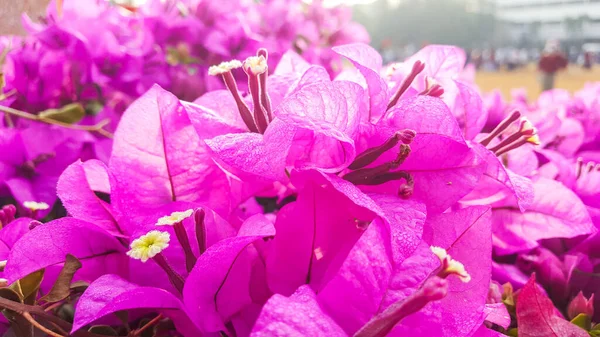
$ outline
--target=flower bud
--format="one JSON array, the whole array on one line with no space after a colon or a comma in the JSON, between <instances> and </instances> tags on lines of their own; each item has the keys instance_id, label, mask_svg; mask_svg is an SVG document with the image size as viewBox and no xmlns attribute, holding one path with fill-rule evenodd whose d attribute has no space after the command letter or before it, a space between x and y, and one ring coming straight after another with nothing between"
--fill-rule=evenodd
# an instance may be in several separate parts
<instances>
[{"instance_id":1,"label":"flower bud","mask_svg":"<svg viewBox=\"0 0 600 337\"><path fill-rule=\"evenodd\" d=\"M587 300L586 298L581 291L580 291L574 299L569 303L568 307L567 312L569 319L573 319L580 314L584 314L591 318L594 314L594 304L593 306L594 298L594 293Z\"/></svg>"}]
</instances>

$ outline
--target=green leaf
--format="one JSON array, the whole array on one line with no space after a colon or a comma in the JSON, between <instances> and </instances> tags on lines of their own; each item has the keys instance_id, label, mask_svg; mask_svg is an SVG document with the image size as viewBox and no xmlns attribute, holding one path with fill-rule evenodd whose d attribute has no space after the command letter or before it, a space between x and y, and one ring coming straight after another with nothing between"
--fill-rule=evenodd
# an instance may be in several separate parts
<instances>
[{"instance_id":1,"label":"green leaf","mask_svg":"<svg viewBox=\"0 0 600 337\"><path fill-rule=\"evenodd\" d=\"M586 330L587 331L591 330L591 319L588 315L584 314L580 314L571 320L571 324L572 323Z\"/></svg>"},{"instance_id":2,"label":"green leaf","mask_svg":"<svg viewBox=\"0 0 600 337\"><path fill-rule=\"evenodd\" d=\"M67 105L66 105L59 109L50 109L43 111L39 113L38 117L43 120L52 120L68 124L74 124L80 121L85 115L85 110L80 103L72 103Z\"/></svg>"}]
</instances>

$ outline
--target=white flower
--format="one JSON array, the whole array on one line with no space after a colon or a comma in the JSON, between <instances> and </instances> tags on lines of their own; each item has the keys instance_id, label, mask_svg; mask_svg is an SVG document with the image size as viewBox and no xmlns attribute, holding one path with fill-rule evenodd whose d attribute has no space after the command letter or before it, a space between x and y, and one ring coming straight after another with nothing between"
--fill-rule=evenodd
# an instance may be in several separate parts
<instances>
[{"instance_id":1,"label":"white flower","mask_svg":"<svg viewBox=\"0 0 600 337\"><path fill-rule=\"evenodd\" d=\"M152 230L146 234L134 240L130 245L130 249L127 253L127 255L135 259L138 259L144 262L160 253L169 246L170 237L169 233L156 230Z\"/></svg>"},{"instance_id":2,"label":"white flower","mask_svg":"<svg viewBox=\"0 0 600 337\"><path fill-rule=\"evenodd\" d=\"M44 202L26 201L24 203L23 201L23 206L31 210L32 211L42 210L46 210L50 207L49 206L48 204Z\"/></svg>"},{"instance_id":3,"label":"white flower","mask_svg":"<svg viewBox=\"0 0 600 337\"><path fill-rule=\"evenodd\" d=\"M223 62L218 65L212 66L209 68L208 72L210 76L215 76L223 74L228 72L234 69L242 67L242 63L240 61L236 60L233 60L229 61Z\"/></svg>"},{"instance_id":4,"label":"white flower","mask_svg":"<svg viewBox=\"0 0 600 337\"><path fill-rule=\"evenodd\" d=\"M247 58L244 63L244 68L248 73L248 71L254 75L256 75L264 73L267 71L267 62L265 58L266 57L260 56L252 56Z\"/></svg>"},{"instance_id":5,"label":"white flower","mask_svg":"<svg viewBox=\"0 0 600 337\"><path fill-rule=\"evenodd\" d=\"M180 222L189 217L193 214L193 211L194 210L190 209L182 212L174 212L167 216L166 216L159 218L156 224L158 226L163 226L167 225L172 226L177 223Z\"/></svg>"},{"instance_id":6,"label":"white flower","mask_svg":"<svg viewBox=\"0 0 600 337\"><path fill-rule=\"evenodd\" d=\"M464 265L460 262L454 259L449 255L445 249L437 246L431 246L430 249L440 260L444 269L437 275L443 277L450 275L456 275L462 282L466 283L470 281L472 276L468 273L465 269Z\"/></svg>"}]
</instances>

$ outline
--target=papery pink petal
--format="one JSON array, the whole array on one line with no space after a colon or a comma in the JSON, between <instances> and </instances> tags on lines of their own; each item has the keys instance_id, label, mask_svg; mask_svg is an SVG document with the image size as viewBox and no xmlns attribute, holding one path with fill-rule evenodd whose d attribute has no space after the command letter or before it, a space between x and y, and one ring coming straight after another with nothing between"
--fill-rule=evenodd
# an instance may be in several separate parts
<instances>
[{"instance_id":1,"label":"papery pink petal","mask_svg":"<svg viewBox=\"0 0 600 337\"><path fill-rule=\"evenodd\" d=\"M492 219L494 231L494 246L497 253L504 255L528 250L537 246L539 240L553 238L571 238L596 232L586 208L579 198L570 190L558 182L544 178L538 178L534 183L534 200L530 207L523 213L513 207L505 207L494 210Z\"/></svg>"},{"instance_id":2,"label":"papery pink petal","mask_svg":"<svg viewBox=\"0 0 600 337\"><path fill-rule=\"evenodd\" d=\"M504 303L496 303L492 304L486 304L484 310L484 320L488 322L496 324L506 329L507 329L511 322L511 318L506 307Z\"/></svg>"},{"instance_id":3,"label":"papery pink petal","mask_svg":"<svg viewBox=\"0 0 600 337\"><path fill-rule=\"evenodd\" d=\"M113 151L109 167L114 180L111 202L122 214L141 207L155 207L174 201L202 202L219 211L226 211L229 207L227 192L228 184L224 172L213 162L209 153L193 128L184 108L176 97L158 86L155 86L130 106L123 116L115 135Z\"/></svg>"},{"instance_id":4,"label":"papery pink petal","mask_svg":"<svg viewBox=\"0 0 600 337\"><path fill-rule=\"evenodd\" d=\"M272 242L271 251L266 262L269 287L273 292L290 296L301 284L309 284L317 293L334 276L354 244L364 232L364 227L373 220L375 214L360 203L364 201L372 203L364 194L362 199L351 199L347 196L360 196L360 191L351 184L340 179L334 184L322 178L323 176L313 171L305 174L315 177L303 183L296 201L285 206L280 210L275 224L277 235ZM339 192L345 187L347 194Z\"/></svg>"},{"instance_id":5,"label":"papery pink petal","mask_svg":"<svg viewBox=\"0 0 600 337\"><path fill-rule=\"evenodd\" d=\"M206 93L192 103L186 102L182 102L186 110L192 125L193 125L200 139L209 139L225 133L234 133L247 132L247 128L243 121L233 98L230 92L226 90L218 90Z\"/></svg>"},{"instance_id":6,"label":"papery pink petal","mask_svg":"<svg viewBox=\"0 0 600 337\"><path fill-rule=\"evenodd\" d=\"M486 165L479 156L467 146L439 135L431 134L418 134L411 144L411 153L401 167L402 170L410 171L415 181L413 197L427 204L428 212L435 213L442 212L471 191L479 182ZM453 155L444 155L449 153Z\"/></svg>"},{"instance_id":7,"label":"papery pink petal","mask_svg":"<svg viewBox=\"0 0 600 337\"><path fill-rule=\"evenodd\" d=\"M343 81L336 81L332 82L323 82L304 87L289 97L276 108L274 114L287 125L295 130L295 146L289 159L296 167L315 168L331 173L339 171L350 164L356 154L353 138L357 132L360 119L359 108L362 97L362 88L355 83ZM322 155L326 151L328 156Z\"/></svg>"},{"instance_id":8,"label":"papery pink petal","mask_svg":"<svg viewBox=\"0 0 600 337\"><path fill-rule=\"evenodd\" d=\"M572 118L564 118L560 125L555 143L551 143L548 147L557 151L568 157L572 157L578 150L584 142L585 132L581 122Z\"/></svg>"},{"instance_id":9,"label":"papery pink petal","mask_svg":"<svg viewBox=\"0 0 600 337\"><path fill-rule=\"evenodd\" d=\"M443 321L436 321L443 326L444 335L451 336L474 330L483 323L483 315L491 279L491 213L489 207L477 206L442 214L429 218L426 224L423 237L430 245L444 248L452 258L462 263L471 277L471 281L464 283L456 277L448 276L449 286L448 296L438 302L443 315Z\"/></svg>"},{"instance_id":10,"label":"papery pink petal","mask_svg":"<svg viewBox=\"0 0 600 337\"><path fill-rule=\"evenodd\" d=\"M9 254L11 249L20 238L26 234L29 230L29 223L34 219L24 217L16 219L3 227L0 231L0 260L6 260Z\"/></svg>"},{"instance_id":11,"label":"papery pink petal","mask_svg":"<svg viewBox=\"0 0 600 337\"><path fill-rule=\"evenodd\" d=\"M278 294L273 295L264 306L250 336L320 336L343 337L348 336L320 307L316 299L316 295L310 287L305 285L298 288L289 298Z\"/></svg>"},{"instance_id":12,"label":"papery pink petal","mask_svg":"<svg viewBox=\"0 0 600 337\"><path fill-rule=\"evenodd\" d=\"M110 205L98 197L95 192L102 192L93 189L92 185L98 185L103 182L95 181L89 181L87 172L94 162L92 161L84 163L78 161L68 166L60 177L57 186L57 193L63 204L71 216L83 220L93 223L114 235L123 235L115 218ZM106 182L108 182L108 177L104 171ZM100 163L96 165L104 165ZM97 188L103 186L95 186Z\"/></svg>"},{"instance_id":13,"label":"papery pink petal","mask_svg":"<svg viewBox=\"0 0 600 337\"><path fill-rule=\"evenodd\" d=\"M487 111L483 109L483 103L479 94L469 85L457 80L454 81L458 89L459 93L456 99L453 112L462 128L464 137L466 139L472 140L481 132L487 121Z\"/></svg>"},{"instance_id":14,"label":"papery pink petal","mask_svg":"<svg viewBox=\"0 0 600 337\"><path fill-rule=\"evenodd\" d=\"M117 273L123 273L128 259L125 253L125 248L119 241L106 231L88 222L72 218L61 218L35 228L26 234L12 247L5 270L5 278L13 282L35 271L64 262L67 254L75 255L82 263L84 267L75 275L86 275L88 282L94 275L98 276L108 272Z\"/></svg>"},{"instance_id":15,"label":"papery pink petal","mask_svg":"<svg viewBox=\"0 0 600 337\"><path fill-rule=\"evenodd\" d=\"M457 78L462 71L464 67L466 59L466 55L464 51L458 47L445 45L428 45L403 62L411 67L416 61L420 61L425 64L425 68L423 72L416 77L415 83L418 90L424 89L425 81L425 76L439 80L445 78Z\"/></svg>"},{"instance_id":16,"label":"papery pink petal","mask_svg":"<svg viewBox=\"0 0 600 337\"><path fill-rule=\"evenodd\" d=\"M236 237L225 239L213 245L199 257L197 262L187 278L183 292L185 305L192 319L206 332L212 332L225 331L224 323L228 317L223 317L222 312L234 313L245 305L250 304L251 300L248 289L242 285L247 284L249 275L245 278L237 279L230 278L230 271L235 268L236 261L245 248L254 242L274 235L275 231L272 224L261 215L257 215L245 221ZM237 291L233 297L221 293L225 287ZM220 300L226 296L228 301ZM228 282L232 286L227 286Z\"/></svg>"},{"instance_id":17,"label":"papery pink petal","mask_svg":"<svg viewBox=\"0 0 600 337\"><path fill-rule=\"evenodd\" d=\"M484 186L487 184L499 184L504 186L515 198L520 210L523 211L530 207L534 197L532 182L526 177L516 174L505 168L501 161L490 151L481 145L474 142L473 148L487 163L486 169L480 186Z\"/></svg>"},{"instance_id":18,"label":"papery pink petal","mask_svg":"<svg viewBox=\"0 0 600 337\"><path fill-rule=\"evenodd\" d=\"M299 55L291 50L284 53L274 72L275 75L280 75L292 73L293 74L300 74L305 72L311 65L306 61Z\"/></svg>"},{"instance_id":19,"label":"papery pink petal","mask_svg":"<svg viewBox=\"0 0 600 337\"><path fill-rule=\"evenodd\" d=\"M357 43L338 46L332 48L335 52L351 61L354 66L358 69L366 81L369 101L369 116L374 117L381 114L386 110L389 98L388 89L388 85L379 74L382 67L382 59L379 53L371 47L365 44Z\"/></svg>"},{"instance_id":20,"label":"papery pink petal","mask_svg":"<svg viewBox=\"0 0 600 337\"><path fill-rule=\"evenodd\" d=\"M116 275L107 274L94 281L86 290L77 302L73 324L72 333L93 322L107 315L122 311L134 309L155 309L173 321L179 333L187 337L197 336L201 333L187 315L182 302L172 294L164 289L149 287L143 287L129 282Z\"/></svg>"},{"instance_id":21,"label":"papery pink petal","mask_svg":"<svg viewBox=\"0 0 600 337\"><path fill-rule=\"evenodd\" d=\"M519 336L526 337L588 337L588 333L581 328L556 315L554 306L548 297L541 292L536 285L535 280L535 275L533 275L527 284L524 286L519 294L516 308Z\"/></svg>"},{"instance_id":22,"label":"papery pink petal","mask_svg":"<svg viewBox=\"0 0 600 337\"><path fill-rule=\"evenodd\" d=\"M424 205L411 201L400 201L400 206L391 202L392 197L398 201L397 197L371 195L382 207L389 200L388 207L383 207L387 214L388 224L381 219L374 220L351 250L338 273L318 295L319 302L347 333L351 334L357 331L376 314L382 310L381 303L386 293L397 291L390 287L390 279L403 262L413 254L420 243L419 237L425 220Z\"/></svg>"},{"instance_id":23,"label":"papery pink petal","mask_svg":"<svg viewBox=\"0 0 600 337\"><path fill-rule=\"evenodd\" d=\"M477 329L473 335L470 337L501 337L506 336L506 335L497 331L488 328L484 325L483 325L478 329Z\"/></svg>"},{"instance_id":24,"label":"papery pink petal","mask_svg":"<svg viewBox=\"0 0 600 337\"><path fill-rule=\"evenodd\" d=\"M458 142L464 143L464 139L462 135L462 131L456 119L446 105L441 99L433 97L420 95L407 99L403 99L395 106L387 112L386 117L377 124L392 130L410 129L422 134L439 134L450 138Z\"/></svg>"},{"instance_id":25,"label":"papery pink petal","mask_svg":"<svg viewBox=\"0 0 600 337\"><path fill-rule=\"evenodd\" d=\"M248 174L258 177L274 180L285 181L286 156L292 144L294 130L283 123L276 118L271 124L264 135L253 133L225 134L206 141L206 143L215 155L217 160L227 169L243 177Z\"/></svg>"}]
</instances>

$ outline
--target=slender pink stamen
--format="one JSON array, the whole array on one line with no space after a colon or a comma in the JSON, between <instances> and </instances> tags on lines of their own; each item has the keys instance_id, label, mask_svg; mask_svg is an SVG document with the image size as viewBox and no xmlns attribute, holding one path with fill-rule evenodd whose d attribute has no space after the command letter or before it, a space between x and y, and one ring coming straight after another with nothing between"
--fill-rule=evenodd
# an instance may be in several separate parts
<instances>
[{"instance_id":1,"label":"slender pink stamen","mask_svg":"<svg viewBox=\"0 0 600 337\"><path fill-rule=\"evenodd\" d=\"M344 179L356 185L377 185L378 177L390 171L399 167L408 157L410 153L410 146L406 144L401 144L399 153L395 160L381 164L371 168L363 168L350 172L343 176Z\"/></svg>"},{"instance_id":2,"label":"slender pink stamen","mask_svg":"<svg viewBox=\"0 0 600 337\"><path fill-rule=\"evenodd\" d=\"M194 216L196 236L197 241L199 248L200 255L204 253L207 247L206 237L205 214L204 209L199 209L194 212Z\"/></svg>"},{"instance_id":3,"label":"slender pink stamen","mask_svg":"<svg viewBox=\"0 0 600 337\"><path fill-rule=\"evenodd\" d=\"M270 123L273 119L271 101L268 94L267 87L268 69L267 65L267 70L263 73L259 75L260 89L260 100L263 106L267 113L268 120ZM257 52L257 56L261 57L260 56L264 57L267 62L268 60L268 52L265 48L260 48Z\"/></svg>"},{"instance_id":4,"label":"slender pink stamen","mask_svg":"<svg viewBox=\"0 0 600 337\"><path fill-rule=\"evenodd\" d=\"M405 144L410 144L417 133L408 129L397 132L385 142L381 145L366 150L357 156L348 168L351 170L354 170L362 168L372 163L384 153L397 145L401 141Z\"/></svg>"},{"instance_id":5,"label":"slender pink stamen","mask_svg":"<svg viewBox=\"0 0 600 337\"><path fill-rule=\"evenodd\" d=\"M407 77L403 81L398 90L391 99L387 107L386 111L391 109L394 105L395 106L402 95L410 86L414 80L425 68L425 64L420 61L416 61L413 65L411 71Z\"/></svg>"},{"instance_id":6,"label":"slender pink stamen","mask_svg":"<svg viewBox=\"0 0 600 337\"><path fill-rule=\"evenodd\" d=\"M519 111L514 111L497 126L488 136L481 141L480 142L481 145L486 146L496 137L504 131L515 121L520 118L521 115Z\"/></svg>"},{"instance_id":7,"label":"slender pink stamen","mask_svg":"<svg viewBox=\"0 0 600 337\"><path fill-rule=\"evenodd\" d=\"M166 273L170 281L179 292L182 293L184 286L184 281L183 277L176 272L170 265L165 257L162 253L158 253L152 258Z\"/></svg>"},{"instance_id":8,"label":"slender pink stamen","mask_svg":"<svg viewBox=\"0 0 600 337\"><path fill-rule=\"evenodd\" d=\"M248 128L250 132L258 133L258 129L253 119L249 108L243 100L237 88L237 85L232 73L230 71L222 74L223 79L225 84L227 88L231 93L235 101L242 119Z\"/></svg>"}]
</instances>

